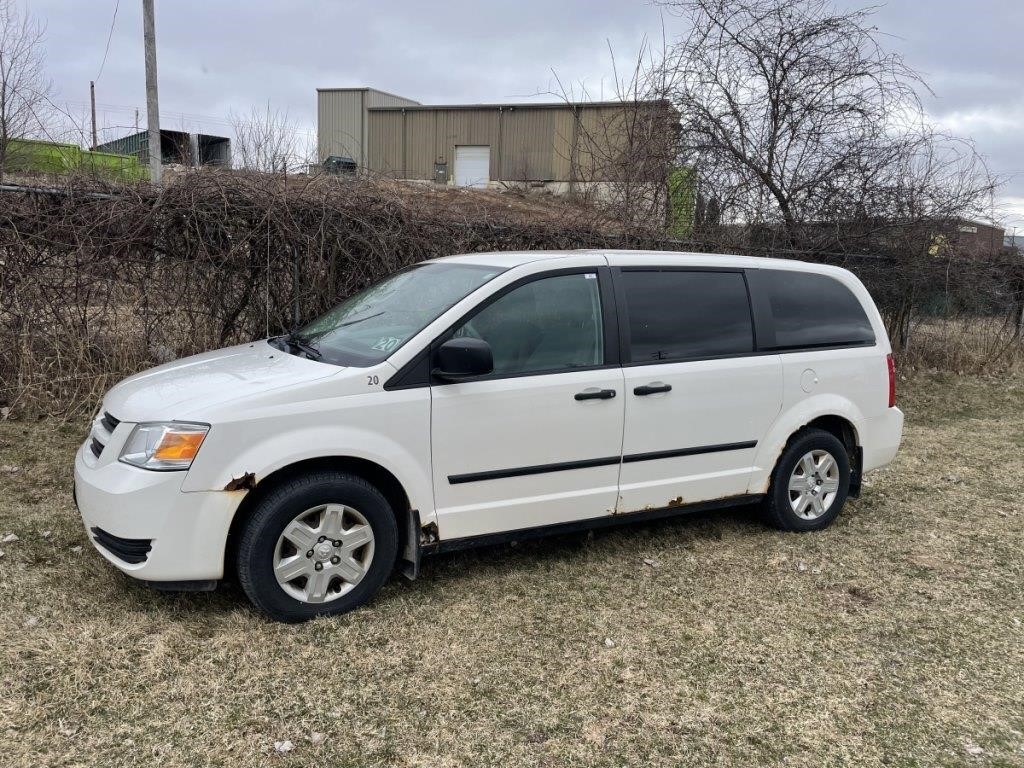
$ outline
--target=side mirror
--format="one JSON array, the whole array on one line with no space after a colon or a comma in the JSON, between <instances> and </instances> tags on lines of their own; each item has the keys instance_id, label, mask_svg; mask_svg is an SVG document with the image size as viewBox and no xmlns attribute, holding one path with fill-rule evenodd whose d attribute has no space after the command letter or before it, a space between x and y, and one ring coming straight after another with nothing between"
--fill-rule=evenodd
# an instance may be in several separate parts
<instances>
[{"instance_id":1,"label":"side mirror","mask_svg":"<svg viewBox=\"0 0 1024 768\"><path fill-rule=\"evenodd\" d=\"M450 382L457 382L488 374L493 371L493 360L491 348L487 342L477 338L453 338L443 343L437 350L435 354L436 367L431 372L433 377Z\"/></svg>"}]
</instances>

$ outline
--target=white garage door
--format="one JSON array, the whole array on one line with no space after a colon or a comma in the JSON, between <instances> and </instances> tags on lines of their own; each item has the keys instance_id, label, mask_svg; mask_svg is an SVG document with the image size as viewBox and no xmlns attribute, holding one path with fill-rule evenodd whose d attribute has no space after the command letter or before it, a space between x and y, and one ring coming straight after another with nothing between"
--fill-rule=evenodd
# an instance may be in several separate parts
<instances>
[{"instance_id":1,"label":"white garage door","mask_svg":"<svg viewBox=\"0 0 1024 768\"><path fill-rule=\"evenodd\" d=\"M455 146L455 185L462 187L475 187L482 188L486 187L489 180L490 146Z\"/></svg>"}]
</instances>

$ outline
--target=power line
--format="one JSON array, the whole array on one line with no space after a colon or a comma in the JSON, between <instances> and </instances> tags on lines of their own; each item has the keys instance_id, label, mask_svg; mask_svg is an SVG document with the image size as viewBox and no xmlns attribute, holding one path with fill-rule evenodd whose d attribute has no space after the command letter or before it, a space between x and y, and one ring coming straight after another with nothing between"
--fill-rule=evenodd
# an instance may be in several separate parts
<instances>
[{"instance_id":1,"label":"power line","mask_svg":"<svg viewBox=\"0 0 1024 768\"><path fill-rule=\"evenodd\" d=\"M233 127L237 123L245 125L254 125L256 121L245 119L234 121L219 117L194 113L178 112L160 110L160 117L169 121L176 121L182 123L195 123L200 124L207 123L229 127ZM133 114L138 107L97 102L97 108L100 112L105 114L110 112L117 113ZM316 130L296 125L285 128L289 132L295 134L302 134L312 137L316 136ZM70 100L63 102L67 105L88 108L89 103Z\"/></svg>"},{"instance_id":2,"label":"power line","mask_svg":"<svg viewBox=\"0 0 1024 768\"><path fill-rule=\"evenodd\" d=\"M105 49L99 72L94 81L98 82L103 72L109 51L116 20L120 0L115 0L115 7L109 31Z\"/></svg>"}]
</instances>

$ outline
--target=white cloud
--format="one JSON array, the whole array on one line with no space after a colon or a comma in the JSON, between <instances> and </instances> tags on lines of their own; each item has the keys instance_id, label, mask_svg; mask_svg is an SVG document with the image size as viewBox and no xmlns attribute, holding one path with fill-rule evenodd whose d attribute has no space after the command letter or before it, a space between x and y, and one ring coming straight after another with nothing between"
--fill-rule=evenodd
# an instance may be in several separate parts
<instances>
[{"instance_id":1,"label":"white cloud","mask_svg":"<svg viewBox=\"0 0 1024 768\"><path fill-rule=\"evenodd\" d=\"M1024 234L1024 197L1014 196L1007 196L996 199L996 218L1006 229L1006 234L1013 234L1014 227L1019 234Z\"/></svg>"},{"instance_id":2,"label":"white cloud","mask_svg":"<svg viewBox=\"0 0 1024 768\"><path fill-rule=\"evenodd\" d=\"M959 135L974 136L979 133L1003 133L1011 131L1019 132L1024 126L1024 104L1019 105L979 107L968 111L955 111L939 115L934 118L940 127Z\"/></svg>"}]
</instances>

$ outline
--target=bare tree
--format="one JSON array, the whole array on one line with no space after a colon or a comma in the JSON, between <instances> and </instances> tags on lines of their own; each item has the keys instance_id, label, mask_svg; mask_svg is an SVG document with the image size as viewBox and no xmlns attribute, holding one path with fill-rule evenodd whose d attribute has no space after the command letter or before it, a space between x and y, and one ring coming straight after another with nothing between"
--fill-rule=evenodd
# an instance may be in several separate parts
<instances>
[{"instance_id":1,"label":"bare tree","mask_svg":"<svg viewBox=\"0 0 1024 768\"><path fill-rule=\"evenodd\" d=\"M283 172L295 172L308 162L311 155L308 137L299 126L289 121L288 112L272 108L269 103L264 107L252 107L246 118L233 112L228 116L235 135L233 153L236 167L243 169L268 173Z\"/></svg>"},{"instance_id":2,"label":"bare tree","mask_svg":"<svg viewBox=\"0 0 1024 768\"><path fill-rule=\"evenodd\" d=\"M21 12L14 0L0 0L0 181L4 176L5 171L13 160L18 140L38 136L45 130L45 118L50 106L51 83L45 77L43 52L41 46L45 27L26 12Z\"/></svg>"},{"instance_id":3,"label":"bare tree","mask_svg":"<svg viewBox=\"0 0 1024 768\"><path fill-rule=\"evenodd\" d=\"M690 32L673 46L665 66L673 73L673 102L681 114L682 144L688 159L697 166L706 187L713 190L729 213L748 222L778 220L791 240L799 223L835 213L839 202L834 195L883 169L903 147L894 138L921 112L916 90L924 84L897 54L885 51L870 20L871 10L836 11L828 0L666 0L665 5L689 21Z\"/></svg>"},{"instance_id":4,"label":"bare tree","mask_svg":"<svg viewBox=\"0 0 1024 768\"><path fill-rule=\"evenodd\" d=\"M556 95L574 108L574 116L568 161L574 192L594 203L628 232L633 229L659 229L672 219L671 205L673 176L678 164L679 117L669 100L672 73L664 66L666 49L657 50L645 41L626 69L620 71L614 50L609 50L613 74L612 99L595 102L585 86L578 92L559 81Z\"/></svg>"},{"instance_id":5,"label":"bare tree","mask_svg":"<svg viewBox=\"0 0 1024 768\"><path fill-rule=\"evenodd\" d=\"M970 142L938 132L926 120L918 94L928 86L897 54L886 50L871 20L872 9L839 11L827 0L671 0L669 6L690 21L690 32L673 46L663 66L670 74L673 101L681 116L681 152L698 172L702 194L697 209L702 225L696 234L723 247L778 253L785 249L830 259L841 253L878 257L871 280L876 294L886 294L882 302L894 346L906 352L915 323L964 308L977 313L1003 302L1004 281L982 280L951 293L949 274L975 255L958 248L956 234L965 219L991 219L993 194L997 184ZM720 219L744 226L719 227Z\"/></svg>"}]
</instances>

